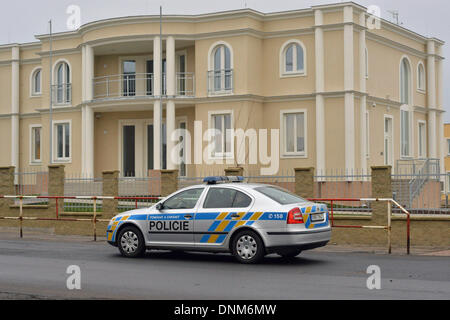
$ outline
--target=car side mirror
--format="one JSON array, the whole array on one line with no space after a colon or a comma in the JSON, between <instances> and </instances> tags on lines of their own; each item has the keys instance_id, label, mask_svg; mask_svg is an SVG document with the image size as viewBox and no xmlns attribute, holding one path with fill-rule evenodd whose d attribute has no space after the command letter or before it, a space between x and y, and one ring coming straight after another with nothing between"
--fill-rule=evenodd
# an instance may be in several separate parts
<instances>
[{"instance_id":1,"label":"car side mirror","mask_svg":"<svg viewBox=\"0 0 450 320\"><path fill-rule=\"evenodd\" d=\"M159 203L156 205L156 209L159 211L163 209L164 207L163 203Z\"/></svg>"}]
</instances>

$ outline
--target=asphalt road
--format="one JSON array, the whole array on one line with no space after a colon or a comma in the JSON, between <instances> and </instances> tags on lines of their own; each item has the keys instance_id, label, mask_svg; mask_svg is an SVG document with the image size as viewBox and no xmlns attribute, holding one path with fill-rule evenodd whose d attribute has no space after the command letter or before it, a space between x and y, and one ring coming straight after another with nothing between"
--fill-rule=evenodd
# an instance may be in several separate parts
<instances>
[{"instance_id":1,"label":"asphalt road","mask_svg":"<svg viewBox=\"0 0 450 320\"><path fill-rule=\"evenodd\" d=\"M450 299L450 257L392 255L344 252L306 251L293 261L286 261L274 255L268 257L260 265L244 265L236 263L230 255L223 254L155 252L150 252L142 259L125 259L120 256L117 249L103 242L72 241L66 242L35 240L0 239L0 299L59 299L78 298L87 299L285 299ZM366 270L369 265L378 265L381 269L381 290L369 290L366 286L367 275ZM66 285L68 265L78 265L81 270L81 290L67 290Z\"/></svg>"}]
</instances>

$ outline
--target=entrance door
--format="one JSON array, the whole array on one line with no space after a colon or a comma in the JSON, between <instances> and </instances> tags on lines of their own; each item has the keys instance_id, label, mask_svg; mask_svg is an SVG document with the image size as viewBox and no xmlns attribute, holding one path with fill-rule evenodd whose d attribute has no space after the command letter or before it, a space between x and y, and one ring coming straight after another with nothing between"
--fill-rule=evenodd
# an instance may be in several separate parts
<instances>
[{"instance_id":1,"label":"entrance door","mask_svg":"<svg viewBox=\"0 0 450 320\"><path fill-rule=\"evenodd\" d=\"M122 127L123 133L122 131L123 136L122 157L122 168L123 176L128 177L134 177L136 169L135 166L135 153L136 133L136 129L134 125L125 125Z\"/></svg>"},{"instance_id":2,"label":"entrance door","mask_svg":"<svg viewBox=\"0 0 450 320\"><path fill-rule=\"evenodd\" d=\"M393 122L391 117L385 117L384 130L384 164L387 165L391 165L392 167L393 159L393 128L392 124Z\"/></svg>"}]
</instances>

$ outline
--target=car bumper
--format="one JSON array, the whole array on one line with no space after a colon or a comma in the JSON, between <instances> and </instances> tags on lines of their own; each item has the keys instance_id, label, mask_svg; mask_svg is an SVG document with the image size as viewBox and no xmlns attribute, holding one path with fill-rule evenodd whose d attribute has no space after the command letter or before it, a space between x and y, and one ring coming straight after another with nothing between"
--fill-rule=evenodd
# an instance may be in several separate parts
<instances>
[{"instance_id":1,"label":"car bumper","mask_svg":"<svg viewBox=\"0 0 450 320\"><path fill-rule=\"evenodd\" d=\"M267 232L265 242L266 248L298 247L298 248L303 250L310 249L326 245L330 241L331 237L331 228L320 228L322 229L312 230L291 231L277 232Z\"/></svg>"}]
</instances>

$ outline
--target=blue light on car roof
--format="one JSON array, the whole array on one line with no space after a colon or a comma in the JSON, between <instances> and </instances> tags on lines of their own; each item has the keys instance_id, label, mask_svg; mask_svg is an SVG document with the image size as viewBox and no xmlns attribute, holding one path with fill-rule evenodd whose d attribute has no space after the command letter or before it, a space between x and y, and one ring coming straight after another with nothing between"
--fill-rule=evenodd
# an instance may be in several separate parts
<instances>
[{"instance_id":1,"label":"blue light on car roof","mask_svg":"<svg viewBox=\"0 0 450 320\"><path fill-rule=\"evenodd\" d=\"M209 177L205 177L203 181L204 183L211 184L223 183L232 182L240 182L244 181L244 178L241 176L211 176Z\"/></svg>"}]
</instances>

